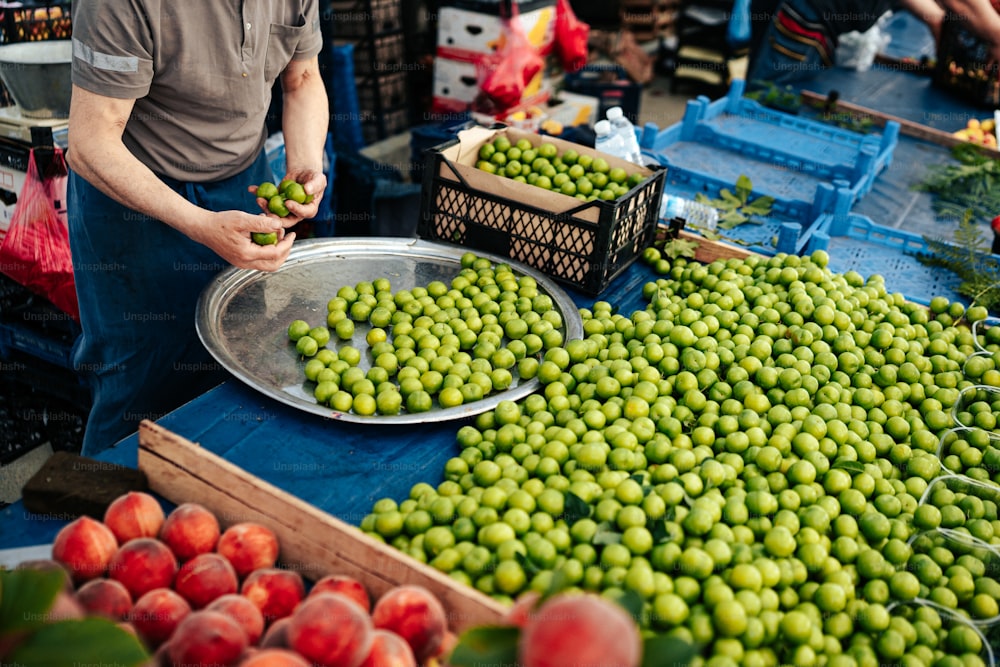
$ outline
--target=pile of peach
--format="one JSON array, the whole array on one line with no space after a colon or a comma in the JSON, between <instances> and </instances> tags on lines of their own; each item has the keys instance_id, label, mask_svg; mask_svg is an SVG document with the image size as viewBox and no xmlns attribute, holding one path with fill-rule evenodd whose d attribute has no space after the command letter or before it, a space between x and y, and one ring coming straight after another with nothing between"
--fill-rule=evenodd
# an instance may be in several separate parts
<instances>
[{"instance_id":1,"label":"pile of peach","mask_svg":"<svg viewBox=\"0 0 1000 667\"><path fill-rule=\"evenodd\" d=\"M158 665L269 667L307 667L311 665L354 667L416 667L442 655L453 642L443 607L433 594L419 586L397 586L373 602L363 584L348 576L333 574L322 577L307 591L305 580L297 571L277 567L280 546L274 532L254 522L237 523L222 531L216 515L194 502L180 505L166 516L155 497L135 491L118 498L109 506L102 522L84 516L63 527L53 543L52 558L68 571L75 587L73 596L86 614L106 616L134 632L155 656Z\"/></svg>"}]
</instances>

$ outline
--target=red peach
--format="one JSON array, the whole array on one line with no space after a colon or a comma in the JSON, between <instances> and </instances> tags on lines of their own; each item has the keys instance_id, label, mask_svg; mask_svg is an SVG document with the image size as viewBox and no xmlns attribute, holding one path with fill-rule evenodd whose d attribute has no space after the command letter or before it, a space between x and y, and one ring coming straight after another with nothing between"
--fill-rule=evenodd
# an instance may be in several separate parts
<instances>
[{"instance_id":1,"label":"red peach","mask_svg":"<svg viewBox=\"0 0 1000 667\"><path fill-rule=\"evenodd\" d=\"M14 569L21 570L28 569L32 570L49 571L59 571L63 576L64 590L70 592L74 592L74 585L68 569L61 563L52 559L33 559L19 562Z\"/></svg>"},{"instance_id":2,"label":"red peach","mask_svg":"<svg viewBox=\"0 0 1000 667\"><path fill-rule=\"evenodd\" d=\"M240 591L261 609L267 623L289 616L305 596L305 587L301 575L294 571L275 568L263 568L252 572L243 583Z\"/></svg>"},{"instance_id":3,"label":"red peach","mask_svg":"<svg viewBox=\"0 0 1000 667\"><path fill-rule=\"evenodd\" d=\"M426 588L416 585L400 585L388 591L378 599L372 612L372 617L375 627L390 630L404 638L410 645L418 661L422 662L437 653L448 629L445 611L439 600Z\"/></svg>"},{"instance_id":4,"label":"red peach","mask_svg":"<svg viewBox=\"0 0 1000 667\"><path fill-rule=\"evenodd\" d=\"M101 616L117 621L125 620L132 607L132 597L125 585L114 579L99 578L91 580L80 587L75 594L76 598L88 614Z\"/></svg>"},{"instance_id":5,"label":"red peach","mask_svg":"<svg viewBox=\"0 0 1000 667\"><path fill-rule=\"evenodd\" d=\"M567 665L601 664L616 667L637 667L642 658L642 639L637 625L624 608L609 600L593 594L561 594L550 598L541 605L522 631L519 643L519 663L527 667L563 667Z\"/></svg>"},{"instance_id":6,"label":"red peach","mask_svg":"<svg viewBox=\"0 0 1000 667\"><path fill-rule=\"evenodd\" d=\"M405 639L390 631L382 629L376 629L373 633L373 642L371 650L365 660L361 663L361 667L417 667L416 659L410 646Z\"/></svg>"},{"instance_id":7,"label":"red peach","mask_svg":"<svg viewBox=\"0 0 1000 667\"><path fill-rule=\"evenodd\" d=\"M167 652L174 665L195 666L228 666L237 664L248 647L248 643L246 635L238 623L228 615L215 611L200 610L191 613L179 624L169 642Z\"/></svg>"},{"instance_id":8,"label":"red peach","mask_svg":"<svg viewBox=\"0 0 1000 667\"><path fill-rule=\"evenodd\" d=\"M159 533L165 518L163 510L159 502L151 495L146 493L133 491L120 496L111 502L105 512L103 520L115 536L119 544L123 544L134 538L145 537L156 538Z\"/></svg>"},{"instance_id":9,"label":"red peach","mask_svg":"<svg viewBox=\"0 0 1000 667\"><path fill-rule=\"evenodd\" d=\"M170 547L179 561L184 562L199 554L213 552L220 536L220 528L218 520L212 512L203 506L196 503L185 503L174 509L166 518L161 528L159 538Z\"/></svg>"},{"instance_id":10,"label":"red peach","mask_svg":"<svg viewBox=\"0 0 1000 667\"><path fill-rule=\"evenodd\" d=\"M330 592L341 593L354 600L368 613L371 609L371 605L369 593L363 584L355 578L345 575L331 574L323 577L316 582L311 589L309 595L314 595L323 592Z\"/></svg>"},{"instance_id":11,"label":"red peach","mask_svg":"<svg viewBox=\"0 0 1000 667\"><path fill-rule=\"evenodd\" d=\"M102 523L86 516L82 516L65 526L57 533L52 550L53 559L66 567L74 581L78 583L103 576L118 548L117 540L109 528Z\"/></svg>"},{"instance_id":12,"label":"red peach","mask_svg":"<svg viewBox=\"0 0 1000 667\"><path fill-rule=\"evenodd\" d=\"M148 592L136 600L127 620L132 624L139 636L149 648L156 649L169 639L180 622L191 613L191 606L178 594L169 588L159 588Z\"/></svg>"},{"instance_id":13,"label":"red peach","mask_svg":"<svg viewBox=\"0 0 1000 667\"><path fill-rule=\"evenodd\" d=\"M136 538L124 544L116 553L109 565L109 576L125 585L134 600L150 590L170 587L178 570L178 563L172 552L166 544L154 538Z\"/></svg>"},{"instance_id":14,"label":"red peach","mask_svg":"<svg viewBox=\"0 0 1000 667\"><path fill-rule=\"evenodd\" d=\"M46 622L53 622L65 620L83 619L86 615L86 612L81 604L77 601L73 595L65 591L59 591L57 595L45 617Z\"/></svg>"},{"instance_id":15,"label":"red peach","mask_svg":"<svg viewBox=\"0 0 1000 667\"><path fill-rule=\"evenodd\" d=\"M140 640L138 633L136 629L132 623L128 621L122 621L115 624L120 628Z\"/></svg>"},{"instance_id":16,"label":"red peach","mask_svg":"<svg viewBox=\"0 0 1000 667\"><path fill-rule=\"evenodd\" d=\"M244 522L232 525L223 532L216 547L216 551L226 557L233 565L238 575L242 579L255 569L274 567L278 559L279 545L277 537L271 529L256 523Z\"/></svg>"},{"instance_id":17,"label":"red peach","mask_svg":"<svg viewBox=\"0 0 1000 667\"><path fill-rule=\"evenodd\" d=\"M264 632L265 623L263 615L257 606L244 596L234 593L224 595L211 602L205 609L212 611L219 611L233 617L241 626L247 635L249 644L256 645Z\"/></svg>"},{"instance_id":18,"label":"red peach","mask_svg":"<svg viewBox=\"0 0 1000 667\"><path fill-rule=\"evenodd\" d=\"M239 581L235 570L229 561L219 554L211 552L199 554L181 566L175 579L174 589L189 602L193 609L201 609L216 599L224 595L236 593L239 587Z\"/></svg>"},{"instance_id":19,"label":"red peach","mask_svg":"<svg viewBox=\"0 0 1000 667\"><path fill-rule=\"evenodd\" d=\"M374 629L371 618L363 609L352 600L338 593L320 593L304 601L294 612L288 630L289 647L313 663L325 667L359 667L371 651L374 635Z\"/></svg>"},{"instance_id":20,"label":"red peach","mask_svg":"<svg viewBox=\"0 0 1000 667\"><path fill-rule=\"evenodd\" d=\"M271 648L258 651L240 663L240 667L311 667L309 663L301 656L293 651L279 648Z\"/></svg>"},{"instance_id":21,"label":"red peach","mask_svg":"<svg viewBox=\"0 0 1000 667\"><path fill-rule=\"evenodd\" d=\"M261 648L288 648L287 630L291 620L291 616L287 616L277 620L268 627L259 644Z\"/></svg>"},{"instance_id":22,"label":"red peach","mask_svg":"<svg viewBox=\"0 0 1000 667\"><path fill-rule=\"evenodd\" d=\"M535 613L538 602L541 596L539 592L535 591L528 591L517 598L514 603L508 610L505 619L508 624L523 628Z\"/></svg>"}]
</instances>

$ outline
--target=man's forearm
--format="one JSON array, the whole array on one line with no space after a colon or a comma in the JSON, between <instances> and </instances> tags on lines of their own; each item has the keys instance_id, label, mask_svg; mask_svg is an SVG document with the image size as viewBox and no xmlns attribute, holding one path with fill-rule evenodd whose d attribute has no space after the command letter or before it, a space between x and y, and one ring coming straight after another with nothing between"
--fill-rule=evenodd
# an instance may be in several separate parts
<instances>
[{"instance_id":1,"label":"man's forearm","mask_svg":"<svg viewBox=\"0 0 1000 667\"><path fill-rule=\"evenodd\" d=\"M124 206L164 222L192 238L198 238L197 229L203 222L202 218L207 212L191 203L172 190L141 162L119 141L104 141L95 137L86 137L71 141L67 158L72 169L99 190Z\"/></svg>"},{"instance_id":2,"label":"man's forearm","mask_svg":"<svg viewBox=\"0 0 1000 667\"><path fill-rule=\"evenodd\" d=\"M329 124L329 105L326 90L317 68L308 70L292 85L283 89L283 111L282 124L288 167L289 171L297 170L322 171L324 150Z\"/></svg>"}]
</instances>

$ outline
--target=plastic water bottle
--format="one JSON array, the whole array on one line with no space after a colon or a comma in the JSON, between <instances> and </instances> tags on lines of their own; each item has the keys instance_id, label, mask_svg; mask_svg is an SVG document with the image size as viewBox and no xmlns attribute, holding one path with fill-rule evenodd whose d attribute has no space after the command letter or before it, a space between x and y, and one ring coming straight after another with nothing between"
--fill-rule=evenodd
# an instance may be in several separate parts
<instances>
[{"instance_id":1,"label":"plastic water bottle","mask_svg":"<svg viewBox=\"0 0 1000 667\"><path fill-rule=\"evenodd\" d=\"M718 212L714 207L674 195L664 194L662 198L660 213L660 218L668 220L675 218L681 218L695 227L714 231L717 227L719 217Z\"/></svg>"},{"instance_id":2,"label":"plastic water bottle","mask_svg":"<svg viewBox=\"0 0 1000 667\"><path fill-rule=\"evenodd\" d=\"M634 127L625 115L621 107L616 106L606 110L606 117L611 124L613 129L618 135L622 137L625 149L624 159L635 164L643 165L644 163Z\"/></svg>"},{"instance_id":3,"label":"plastic water bottle","mask_svg":"<svg viewBox=\"0 0 1000 667\"><path fill-rule=\"evenodd\" d=\"M621 158L625 158L625 147L621 136L616 133L608 120L600 120L594 125L595 135L595 148L596 150L615 157Z\"/></svg>"}]
</instances>

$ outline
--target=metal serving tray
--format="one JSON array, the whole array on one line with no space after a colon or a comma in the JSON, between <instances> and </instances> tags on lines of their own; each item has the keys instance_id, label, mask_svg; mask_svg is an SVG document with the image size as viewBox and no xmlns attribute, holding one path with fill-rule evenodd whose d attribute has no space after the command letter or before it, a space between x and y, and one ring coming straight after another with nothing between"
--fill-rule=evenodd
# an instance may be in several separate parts
<instances>
[{"instance_id":1,"label":"metal serving tray","mask_svg":"<svg viewBox=\"0 0 1000 667\"><path fill-rule=\"evenodd\" d=\"M536 378L521 382L514 367L514 383L506 390L488 395L479 401L445 409L436 404L429 412L366 416L335 411L316 402L304 375L304 363L286 337L288 324L300 318L314 326L326 323L327 304L341 286L384 277L391 281L393 292L425 285L434 280L449 281L461 271L460 261L467 248L409 238L347 237L335 239L311 239L296 241L287 261L277 272L232 268L222 271L203 292L198 303L196 326L199 338L215 359L241 381L279 402L326 418L359 423L419 423L459 419L491 410L502 400L517 400L534 392L540 385ZM583 329L579 311L568 295L547 276L504 257L476 251L477 256L508 265L517 273L535 278L539 292L548 294L563 318L563 339L582 338ZM371 326L358 322L352 340L341 343L334 335L327 347L350 344L363 352L361 365L366 371L372 364L365 337Z\"/></svg>"}]
</instances>

